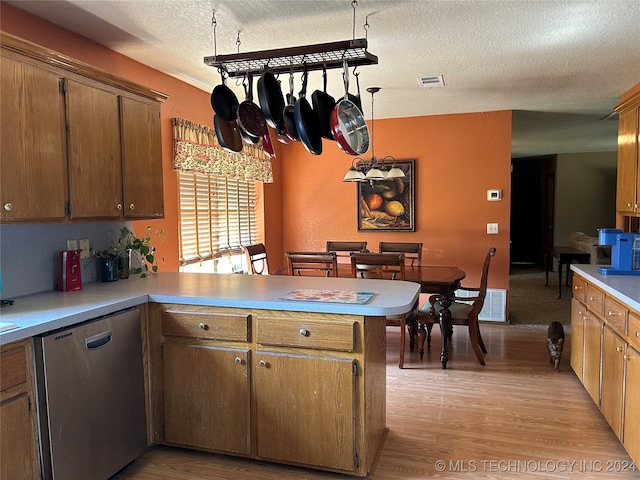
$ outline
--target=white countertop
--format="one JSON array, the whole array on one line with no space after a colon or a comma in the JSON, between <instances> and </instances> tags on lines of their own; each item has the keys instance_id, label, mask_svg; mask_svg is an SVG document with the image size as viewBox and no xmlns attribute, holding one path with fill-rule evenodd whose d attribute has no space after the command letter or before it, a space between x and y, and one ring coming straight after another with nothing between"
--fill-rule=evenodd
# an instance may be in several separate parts
<instances>
[{"instance_id":1,"label":"white countertop","mask_svg":"<svg viewBox=\"0 0 640 480\"><path fill-rule=\"evenodd\" d=\"M17 298L12 306L3 307L0 311L0 324L14 324L18 327L0 332L0 345L75 324L147 302L188 304L260 309L362 315L384 317L408 312L416 301L420 292L419 284L411 282L364 279L249 275L235 274L207 274L162 272L144 279L133 276L128 279L107 283L97 282L86 284L83 290L67 292L53 291ZM297 289L312 289L374 292L374 297L364 305L355 304L280 300L285 294Z\"/></svg>"},{"instance_id":2,"label":"white countertop","mask_svg":"<svg viewBox=\"0 0 640 480\"><path fill-rule=\"evenodd\" d=\"M608 293L616 297L621 301L637 311L640 311L640 276L628 275L599 274L597 270L598 265L576 264L572 264L571 269L582 276L587 280Z\"/></svg>"}]
</instances>

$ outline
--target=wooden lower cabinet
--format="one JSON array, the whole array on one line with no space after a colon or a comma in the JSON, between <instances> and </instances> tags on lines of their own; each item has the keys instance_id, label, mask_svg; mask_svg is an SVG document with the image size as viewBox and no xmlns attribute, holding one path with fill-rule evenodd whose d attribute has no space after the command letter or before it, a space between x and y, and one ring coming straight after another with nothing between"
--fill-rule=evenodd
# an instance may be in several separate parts
<instances>
[{"instance_id":1,"label":"wooden lower cabinet","mask_svg":"<svg viewBox=\"0 0 640 480\"><path fill-rule=\"evenodd\" d=\"M574 297L572 301L572 342L571 365L616 435L622 442L630 456L636 463L640 463L640 390L640 314L627 305L619 298L591 284L576 273L574 277ZM586 293L583 304L579 293L586 290ZM579 374L580 360L582 364L582 379Z\"/></svg>"},{"instance_id":2,"label":"wooden lower cabinet","mask_svg":"<svg viewBox=\"0 0 640 480\"><path fill-rule=\"evenodd\" d=\"M628 346L626 356L625 392L624 411L624 429L623 444L630 455L636 462L640 461L640 353L636 350Z\"/></svg>"},{"instance_id":3,"label":"wooden lower cabinet","mask_svg":"<svg viewBox=\"0 0 640 480\"><path fill-rule=\"evenodd\" d=\"M584 339L584 326L586 311L586 307L575 298L572 299L571 320L571 340L570 365L580 380L583 381L583 361Z\"/></svg>"},{"instance_id":4,"label":"wooden lower cabinet","mask_svg":"<svg viewBox=\"0 0 640 480\"><path fill-rule=\"evenodd\" d=\"M600 404L600 384L601 372L600 368L601 350L601 343L603 322L592 313L587 312L584 322L584 344L583 367L583 384L598 407Z\"/></svg>"},{"instance_id":5,"label":"wooden lower cabinet","mask_svg":"<svg viewBox=\"0 0 640 480\"><path fill-rule=\"evenodd\" d=\"M188 305L150 304L146 328L148 352L150 397L149 401L150 437L155 442L361 476L372 475L388 431L385 424L386 410L386 331L384 318L329 314L208 307Z\"/></svg>"},{"instance_id":6,"label":"wooden lower cabinet","mask_svg":"<svg viewBox=\"0 0 640 480\"><path fill-rule=\"evenodd\" d=\"M249 415L250 411L249 394L250 390L248 368L249 351L244 349L164 343L163 348L163 377L164 385L165 441L174 444L231 452L245 455L249 453L250 444Z\"/></svg>"},{"instance_id":7,"label":"wooden lower cabinet","mask_svg":"<svg viewBox=\"0 0 640 480\"><path fill-rule=\"evenodd\" d=\"M19 480L40 478L40 469L34 377L32 340L30 338L0 347L0 479L5 480Z\"/></svg>"},{"instance_id":8,"label":"wooden lower cabinet","mask_svg":"<svg viewBox=\"0 0 640 480\"><path fill-rule=\"evenodd\" d=\"M257 456L264 459L331 467L336 469L350 471L354 470L355 444L356 377L354 369L355 360L347 358L335 358L262 352L258 351L255 357L254 382L256 394L256 438Z\"/></svg>"},{"instance_id":9,"label":"wooden lower cabinet","mask_svg":"<svg viewBox=\"0 0 640 480\"><path fill-rule=\"evenodd\" d=\"M606 325L603 332L602 361L602 380L601 403L600 407L603 415L618 437L622 439L622 422L623 390L625 359L625 353L626 343Z\"/></svg>"}]
</instances>

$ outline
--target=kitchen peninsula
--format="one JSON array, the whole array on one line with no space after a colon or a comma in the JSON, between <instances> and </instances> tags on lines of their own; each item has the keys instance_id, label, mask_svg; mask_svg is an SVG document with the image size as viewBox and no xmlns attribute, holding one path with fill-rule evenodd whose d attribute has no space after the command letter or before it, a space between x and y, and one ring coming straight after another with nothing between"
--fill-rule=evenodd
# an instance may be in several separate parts
<instances>
[{"instance_id":1,"label":"kitchen peninsula","mask_svg":"<svg viewBox=\"0 0 640 480\"><path fill-rule=\"evenodd\" d=\"M418 298L420 286L412 282L279 276L161 273L145 280L136 278L109 283L93 283L76 292L47 292L18 299L13 306L3 309L1 321L15 323L19 327L0 334L2 349L37 335L133 307L141 308L149 443L174 445L363 476L372 475L386 436L386 324L384 317L408 312ZM297 300L283 299L296 291L320 293L341 292L339 301ZM369 292L374 295L367 301L344 292Z\"/></svg>"}]
</instances>

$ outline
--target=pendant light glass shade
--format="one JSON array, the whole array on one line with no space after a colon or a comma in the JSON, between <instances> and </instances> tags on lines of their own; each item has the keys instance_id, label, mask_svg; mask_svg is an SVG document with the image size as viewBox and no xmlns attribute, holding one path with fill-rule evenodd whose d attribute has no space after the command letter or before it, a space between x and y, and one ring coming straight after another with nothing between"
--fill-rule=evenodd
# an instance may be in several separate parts
<instances>
[{"instance_id":1,"label":"pendant light glass shade","mask_svg":"<svg viewBox=\"0 0 640 480\"><path fill-rule=\"evenodd\" d=\"M374 104L373 95L381 89L378 87L370 87L366 90L371 93L372 101L371 107L372 113L370 135L372 156L368 162L359 157L354 159L350 168L343 178L343 182L371 182L384 180L386 179L401 178L405 177L405 173L395 165L395 159L391 156L387 156L378 161L375 156L374 149L374 117L373 110ZM385 165L385 160L389 160L393 162L389 171Z\"/></svg>"}]
</instances>

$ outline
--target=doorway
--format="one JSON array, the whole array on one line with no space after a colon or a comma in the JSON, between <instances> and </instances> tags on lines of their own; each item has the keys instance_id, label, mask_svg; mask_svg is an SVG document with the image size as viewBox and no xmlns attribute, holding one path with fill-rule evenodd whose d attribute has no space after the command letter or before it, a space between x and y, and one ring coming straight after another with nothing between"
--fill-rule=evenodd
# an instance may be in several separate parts
<instances>
[{"instance_id":1,"label":"doorway","mask_svg":"<svg viewBox=\"0 0 640 480\"><path fill-rule=\"evenodd\" d=\"M511 216L510 220L511 236L511 267L542 267L544 263L544 257L545 247L553 245L554 225L556 155L529 157L512 159L511 188Z\"/></svg>"}]
</instances>

